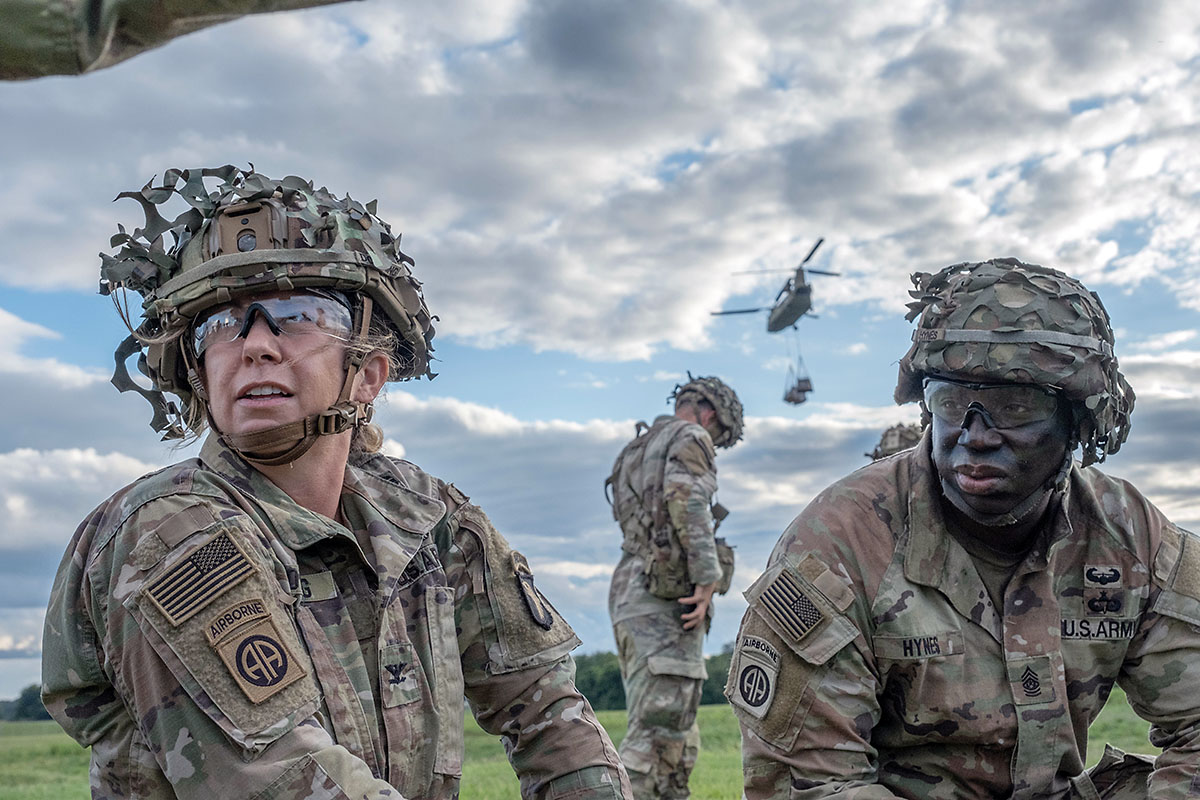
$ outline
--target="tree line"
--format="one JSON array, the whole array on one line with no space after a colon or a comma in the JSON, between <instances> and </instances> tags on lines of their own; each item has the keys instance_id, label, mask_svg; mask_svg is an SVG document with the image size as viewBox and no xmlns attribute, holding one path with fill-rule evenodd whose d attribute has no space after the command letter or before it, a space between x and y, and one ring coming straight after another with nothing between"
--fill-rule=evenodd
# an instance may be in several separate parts
<instances>
[{"instance_id":1,"label":"tree line","mask_svg":"<svg viewBox=\"0 0 1200 800\"><path fill-rule=\"evenodd\" d=\"M626 703L617 655L610 651L584 655L575 655L576 671L576 686L596 710L625 710ZM719 654L707 657L705 661L708 678L703 682L701 704L727 704L723 692L733 651L733 643L727 643Z\"/></svg>"},{"instance_id":2,"label":"tree line","mask_svg":"<svg viewBox=\"0 0 1200 800\"><path fill-rule=\"evenodd\" d=\"M625 710L626 704L617 655L609 651L591 654L575 656L577 686L596 710ZM723 693L733 649L732 643L727 643L721 653L705 658L708 677L702 686L701 704L723 704L727 702ZM0 720L10 721L51 719L40 700L40 687L36 683L25 688L16 700L0 700Z\"/></svg>"}]
</instances>

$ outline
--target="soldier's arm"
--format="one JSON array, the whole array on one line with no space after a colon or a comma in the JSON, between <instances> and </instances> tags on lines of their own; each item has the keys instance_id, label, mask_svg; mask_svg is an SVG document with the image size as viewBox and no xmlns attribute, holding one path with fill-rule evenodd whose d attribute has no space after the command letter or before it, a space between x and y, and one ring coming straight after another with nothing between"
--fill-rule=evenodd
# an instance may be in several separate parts
<instances>
[{"instance_id":1,"label":"soldier's arm","mask_svg":"<svg viewBox=\"0 0 1200 800\"><path fill-rule=\"evenodd\" d=\"M716 550L711 504L717 486L716 477L715 452L710 442L685 434L677 438L668 451L663 490L668 512L688 561L688 573L692 581L699 585L712 584L720 578L721 570Z\"/></svg>"},{"instance_id":2,"label":"soldier's arm","mask_svg":"<svg viewBox=\"0 0 1200 800\"><path fill-rule=\"evenodd\" d=\"M248 14L322 5L345 0L224 0L216 10L213 3L199 0L178 0L169 4L135 0L0 0L0 13L5 23L0 29L0 78L11 80L62 74L76 74L104 68L166 43L173 38Z\"/></svg>"},{"instance_id":3,"label":"soldier's arm","mask_svg":"<svg viewBox=\"0 0 1200 800\"><path fill-rule=\"evenodd\" d=\"M875 800L897 796L877 783L877 753L871 742L872 731L880 720L879 677L862 631L866 628L866 604L861 584L846 581L858 572L832 533L827 538L813 533L801 516L784 534L766 571L745 594L750 604L739 631L725 692L742 729L745 800L834 797Z\"/></svg>"},{"instance_id":4,"label":"soldier's arm","mask_svg":"<svg viewBox=\"0 0 1200 800\"><path fill-rule=\"evenodd\" d=\"M257 537L253 523L234 509L217 509L182 494L145 508L106 541L92 541L96 519L83 525L57 576L47 614L43 658L43 698L52 715L79 744L92 747L92 778L101 792L136 789L146 796L272 798L299 800L319 794L330 799L401 798L399 791L374 776L367 764L334 742L314 716L320 702L312 668L275 575L244 545L251 572L176 627L148 606L148 586L183 561L177 558L222 535ZM203 631L237 604L249 609L260 658L226 659L248 635L208 643ZM153 530L139 537L142 547L125 548L132 527ZM256 703L246 696L244 687L255 693Z\"/></svg>"},{"instance_id":5,"label":"soldier's arm","mask_svg":"<svg viewBox=\"0 0 1200 800\"><path fill-rule=\"evenodd\" d=\"M1130 646L1118 680L1136 713L1151 723L1150 740L1163 750L1150 777L1149 798L1200 798L1200 708L1195 687L1200 686L1200 537L1172 526L1151 507L1151 521L1159 516L1163 536L1152 567L1152 588L1148 609Z\"/></svg>"},{"instance_id":6,"label":"soldier's arm","mask_svg":"<svg viewBox=\"0 0 1200 800\"><path fill-rule=\"evenodd\" d=\"M525 557L513 550L478 508L470 504L460 507L453 516L452 541L444 560L449 581L456 587L456 618L467 699L478 723L485 730L502 738L510 761L520 780L523 799L611 800L631 796L627 777L605 730L574 683L574 665L569 653L579 642L572 629L536 588Z\"/></svg>"}]
</instances>

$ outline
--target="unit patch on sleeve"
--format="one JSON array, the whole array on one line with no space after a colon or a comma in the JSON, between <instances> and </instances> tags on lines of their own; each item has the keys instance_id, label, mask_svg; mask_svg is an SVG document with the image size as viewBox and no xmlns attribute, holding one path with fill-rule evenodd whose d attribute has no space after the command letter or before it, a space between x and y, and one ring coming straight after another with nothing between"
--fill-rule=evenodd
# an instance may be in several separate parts
<instances>
[{"instance_id":1,"label":"unit patch on sleeve","mask_svg":"<svg viewBox=\"0 0 1200 800\"><path fill-rule=\"evenodd\" d=\"M806 594L796 579L785 570L779 573L762 592L759 598L761 605L782 628L781 632L785 632L798 642L814 629L825 618L823 613Z\"/></svg>"},{"instance_id":2,"label":"unit patch on sleeve","mask_svg":"<svg viewBox=\"0 0 1200 800\"><path fill-rule=\"evenodd\" d=\"M146 593L172 626L178 626L205 607L222 594L254 573L255 569L238 543L226 533L221 533L180 561L151 585Z\"/></svg>"},{"instance_id":3,"label":"unit patch on sleeve","mask_svg":"<svg viewBox=\"0 0 1200 800\"><path fill-rule=\"evenodd\" d=\"M550 630L554 622L554 618L549 604L535 586L532 571L525 557L517 551L512 551L512 564L514 573L517 578L523 600L533 619L539 626L546 630Z\"/></svg>"},{"instance_id":4,"label":"unit patch on sleeve","mask_svg":"<svg viewBox=\"0 0 1200 800\"><path fill-rule=\"evenodd\" d=\"M754 636L742 636L738 651L736 682L732 696L733 702L754 717L761 719L766 715L774 698L780 666L780 655L770 642Z\"/></svg>"},{"instance_id":5,"label":"unit patch on sleeve","mask_svg":"<svg viewBox=\"0 0 1200 800\"><path fill-rule=\"evenodd\" d=\"M252 598L229 607L210 620L205 631L210 644L217 652L238 686L252 703L259 704L307 674L307 669L286 646L263 600Z\"/></svg>"}]
</instances>

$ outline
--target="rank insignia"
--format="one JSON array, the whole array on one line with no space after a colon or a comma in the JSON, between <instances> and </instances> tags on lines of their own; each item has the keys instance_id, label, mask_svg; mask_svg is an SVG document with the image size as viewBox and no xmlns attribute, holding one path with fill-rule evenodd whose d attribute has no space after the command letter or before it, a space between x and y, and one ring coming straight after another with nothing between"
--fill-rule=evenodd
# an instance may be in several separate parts
<instances>
[{"instance_id":1,"label":"rank insignia","mask_svg":"<svg viewBox=\"0 0 1200 800\"><path fill-rule=\"evenodd\" d=\"M201 610L222 594L252 574L255 570L241 546L227 533L220 533L179 562L150 585L145 593L171 624L176 627Z\"/></svg>"},{"instance_id":2,"label":"rank insignia","mask_svg":"<svg viewBox=\"0 0 1200 800\"><path fill-rule=\"evenodd\" d=\"M767 641L753 636L743 636L739 646L735 680L732 695L733 702L754 717L761 719L766 715L774 699L778 678L780 660L778 651Z\"/></svg>"},{"instance_id":3,"label":"rank insignia","mask_svg":"<svg viewBox=\"0 0 1200 800\"><path fill-rule=\"evenodd\" d=\"M532 571L525 557L518 552L512 551L512 565L523 600L533 620L543 629L550 630L555 622L550 605L535 586Z\"/></svg>"},{"instance_id":4,"label":"rank insignia","mask_svg":"<svg viewBox=\"0 0 1200 800\"><path fill-rule=\"evenodd\" d=\"M824 614L809 597L796 578L786 570L778 574L762 592L758 599L762 607L781 628L779 632L789 636L795 641L800 641L825 619Z\"/></svg>"},{"instance_id":5,"label":"rank insignia","mask_svg":"<svg viewBox=\"0 0 1200 800\"><path fill-rule=\"evenodd\" d=\"M1085 586L1100 588L1110 587L1121 582L1122 576L1122 571L1120 567L1115 565L1086 565L1084 570Z\"/></svg>"}]
</instances>

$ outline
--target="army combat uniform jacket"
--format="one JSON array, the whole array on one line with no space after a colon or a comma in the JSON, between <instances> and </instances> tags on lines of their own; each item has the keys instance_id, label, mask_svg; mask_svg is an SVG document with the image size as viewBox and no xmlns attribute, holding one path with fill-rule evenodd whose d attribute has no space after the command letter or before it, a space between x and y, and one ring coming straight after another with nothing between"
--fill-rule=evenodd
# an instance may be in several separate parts
<instances>
[{"instance_id":1,"label":"army combat uniform jacket","mask_svg":"<svg viewBox=\"0 0 1200 800\"><path fill-rule=\"evenodd\" d=\"M339 514L344 526L303 508L211 436L200 457L144 477L106 501L80 526L66 554L53 587L44 636L43 697L54 718L81 744L92 746L92 791L95 798L457 798L463 755L464 695L482 728L503 738L526 798L622 798L625 778L609 739L575 685L569 652L578 642L572 630L536 589L527 563L459 491L405 462L374 455L363 467L347 467Z\"/></svg>"},{"instance_id":2,"label":"army combat uniform jacket","mask_svg":"<svg viewBox=\"0 0 1200 800\"><path fill-rule=\"evenodd\" d=\"M649 499L669 521L678 537L690 582L703 585L716 581L722 575L714 538L714 524L711 509L712 499L717 488L715 450L708 432L700 425L669 415L660 415L644 435L650 437L636 475L624 470L617 474L613 489L615 506L641 513L623 524L622 557L614 572L610 587L609 608L613 623L648 614L668 615L679 625L680 606L676 601L655 597L647 590L645 542L649 536L655 509L645 507L642 499Z\"/></svg>"},{"instance_id":3,"label":"army combat uniform jacket","mask_svg":"<svg viewBox=\"0 0 1200 800\"><path fill-rule=\"evenodd\" d=\"M1152 723L1151 739L1163 749L1146 796L1160 800L1200 795L1200 539L1176 527L1130 485L1093 469L1072 468L1049 527L1013 574L1004 592L1003 609L995 608L970 556L945 530L927 437L917 448L865 467L822 492L784 532L762 577L746 593L750 605L740 630L726 691L742 726L746 798L767 798L1029 798L1096 797L1083 776L1088 731L1116 682L1139 715Z\"/></svg>"}]
</instances>

